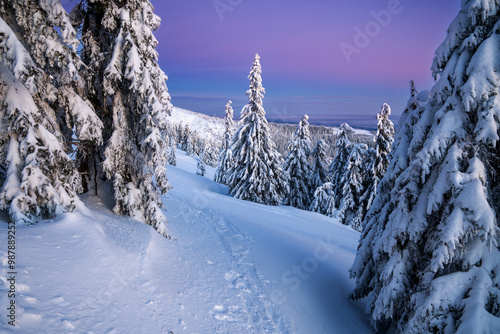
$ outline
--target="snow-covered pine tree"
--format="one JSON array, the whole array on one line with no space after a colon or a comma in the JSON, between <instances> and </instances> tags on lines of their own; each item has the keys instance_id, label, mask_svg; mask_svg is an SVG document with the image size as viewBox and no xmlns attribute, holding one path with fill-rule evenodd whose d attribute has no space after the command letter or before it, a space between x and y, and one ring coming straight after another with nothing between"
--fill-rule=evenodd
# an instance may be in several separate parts
<instances>
[{"instance_id":1,"label":"snow-covered pine tree","mask_svg":"<svg viewBox=\"0 0 500 334\"><path fill-rule=\"evenodd\" d=\"M201 154L204 163L209 166L214 168L218 166L218 150L214 141L210 139L206 139L204 142L203 148Z\"/></svg>"},{"instance_id":2,"label":"snow-covered pine tree","mask_svg":"<svg viewBox=\"0 0 500 334\"><path fill-rule=\"evenodd\" d=\"M395 134L394 124L388 119L391 114L391 109L388 104L384 103L381 110L377 116L378 121L377 128L377 133L374 139L375 144L376 154L374 161L374 173L373 177L376 179L376 183L378 183L385 173L389 164L389 155L391 151L391 147L394 140L393 138Z\"/></svg>"},{"instance_id":3,"label":"snow-covered pine tree","mask_svg":"<svg viewBox=\"0 0 500 334\"><path fill-rule=\"evenodd\" d=\"M499 92L500 54L499 14L500 4L496 1L482 1L464 0L460 12L449 27L447 37L436 53L433 65L434 75L439 78L432 91L432 99L423 107L418 102L408 108L413 111L404 116L402 131L398 131L392 152L402 153L402 162L392 162L380 185L394 189L388 194L381 187L371 210L372 216L362 236L357 257L351 271L357 282L353 297L358 298L367 296L373 327L381 332L390 328L402 333L498 333L500 329L500 281L499 222L499 132L500 108Z\"/></svg>"},{"instance_id":4,"label":"snow-covered pine tree","mask_svg":"<svg viewBox=\"0 0 500 334\"><path fill-rule=\"evenodd\" d=\"M283 170L287 172L289 176L289 190L284 199L283 204L293 206L300 209L308 209L311 203L311 198L310 194L311 188L309 179L311 171L311 167L308 159L311 152L311 147L308 118L308 115L304 115L298 127L290 145L290 149L283 164Z\"/></svg>"},{"instance_id":5,"label":"snow-covered pine tree","mask_svg":"<svg viewBox=\"0 0 500 334\"><path fill-rule=\"evenodd\" d=\"M205 140L199 135L197 131L195 131L194 134L194 155L198 156L202 156L203 153L205 149Z\"/></svg>"},{"instance_id":6,"label":"snow-covered pine tree","mask_svg":"<svg viewBox=\"0 0 500 334\"><path fill-rule=\"evenodd\" d=\"M9 212L11 220L20 223L33 223L41 219L50 218L64 212L71 211L81 203L77 196L77 192L81 190L81 182L80 177L73 163L65 151L59 136L53 134L54 128L46 128L42 119L46 116L34 101L22 79L16 78L3 61L0 67L0 117L1 121L0 134L1 139L0 146L1 164L6 171L5 179L0 192L0 209ZM26 74L29 79L27 68L34 64L24 63L24 69L17 68L19 74ZM0 33L5 32L5 22L0 18ZM24 60L28 61L30 56L26 53ZM55 119L45 119L56 124ZM35 74L38 69L31 68ZM13 34L8 37L12 42Z\"/></svg>"},{"instance_id":7,"label":"snow-covered pine tree","mask_svg":"<svg viewBox=\"0 0 500 334\"><path fill-rule=\"evenodd\" d=\"M311 173L309 178L311 183L311 194L313 198L314 192L328 180L328 176L327 171L325 166L326 156L326 144L323 139L319 139L316 144L311 154L313 160L313 164Z\"/></svg>"},{"instance_id":8,"label":"snow-covered pine tree","mask_svg":"<svg viewBox=\"0 0 500 334\"><path fill-rule=\"evenodd\" d=\"M342 196L340 203L338 217L341 224L350 225L354 230L361 231L362 220L361 219L364 208L361 204L361 199L364 189L363 187L365 171L363 166L364 158L368 147L364 144L355 144L350 146L350 154L348 158L348 164L341 181L343 185Z\"/></svg>"},{"instance_id":9,"label":"snow-covered pine tree","mask_svg":"<svg viewBox=\"0 0 500 334\"><path fill-rule=\"evenodd\" d=\"M73 140L81 147L86 143L99 144L102 140L102 124L83 96L80 76L78 72L82 64L76 54L77 39L66 12L58 0L24 1L2 1L0 3L0 125L0 164L6 172L0 191L0 209L9 211L12 221L30 223L43 218L53 217L62 212L71 211L81 203L75 193L82 191L81 180L73 162L67 154L72 146L66 141Z\"/></svg>"},{"instance_id":10,"label":"snow-covered pine tree","mask_svg":"<svg viewBox=\"0 0 500 334\"><path fill-rule=\"evenodd\" d=\"M82 30L84 45L82 56L89 69L87 84L92 103L100 109L100 114L108 131L105 136L107 145L103 153L102 167L106 177L114 182L115 213L140 217L163 235L167 237L166 219L162 211L163 206L160 196L171 189L166 177L166 164L168 159L166 138L167 118L171 111L170 98L166 84L167 77L157 63L158 55L156 51L157 41L152 33L160 26L160 18L153 13L154 9L149 0L87 0L85 18Z\"/></svg>"},{"instance_id":11,"label":"snow-covered pine tree","mask_svg":"<svg viewBox=\"0 0 500 334\"><path fill-rule=\"evenodd\" d=\"M242 109L241 126L234 135L231 144L234 160L233 166L228 172L229 192L236 198L272 205L280 205L287 191L287 174L281 168L282 157L276 150L269 133L268 123L265 117L265 111L263 105L263 99L265 91L262 85L260 58L256 53L249 76L250 88L247 92L250 102Z\"/></svg>"},{"instance_id":12,"label":"snow-covered pine tree","mask_svg":"<svg viewBox=\"0 0 500 334\"><path fill-rule=\"evenodd\" d=\"M196 175L204 176L206 172L205 162L204 164L203 159L203 157L199 157L201 158L198 158L197 165Z\"/></svg>"},{"instance_id":13,"label":"snow-covered pine tree","mask_svg":"<svg viewBox=\"0 0 500 334\"><path fill-rule=\"evenodd\" d=\"M335 156L332 162L329 167L329 178L331 183L333 184L335 197L335 207L339 208L342 197L343 191L343 186L342 179L346 171L346 169L349 164L348 160L350 153L350 148L351 144L348 136L352 131L352 129L347 123L343 123L339 128L335 150Z\"/></svg>"},{"instance_id":14,"label":"snow-covered pine tree","mask_svg":"<svg viewBox=\"0 0 500 334\"><path fill-rule=\"evenodd\" d=\"M214 181L220 183L227 185L228 181L228 171L231 167L233 162L232 152L230 147L231 143L233 122L233 109L231 105L233 101L229 101L226 106L225 119L225 130L223 144L221 151L219 155L219 163L214 177Z\"/></svg>"},{"instance_id":15,"label":"snow-covered pine tree","mask_svg":"<svg viewBox=\"0 0 500 334\"><path fill-rule=\"evenodd\" d=\"M366 172L364 185L365 191L360 201L360 205L362 208L356 217L357 225L364 220L366 212L368 212L372 205L377 192L377 188L389 165L389 157L395 132L393 123L389 119L391 112L390 106L388 104L384 103L377 117L378 121L377 128L377 133L374 138L375 148L373 157L369 152L365 160Z\"/></svg>"},{"instance_id":16,"label":"snow-covered pine tree","mask_svg":"<svg viewBox=\"0 0 500 334\"><path fill-rule=\"evenodd\" d=\"M230 146L233 133L234 119L233 121L234 112L232 106L232 101L228 101L226 105L225 114L225 132L224 136L223 149L228 149Z\"/></svg>"},{"instance_id":17,"label":"snow-covered pine tree","mask_svg":"<svg viewBox=\"0 0 500 334\"><path fill-rule=\"evenodd\" d=\"M191 135L191 131L188 123L183 128L181 125L181 138L179 142L180 144L180 149L186 151L187 151L188 144L190 135Z\"/></svg>"},{"instance_id":18,"label":"snow-covered pine tree","mask_svg":"<svg viewBox=\"0 0 500 334\"><path fill-rule=\"evenodd\" d=\"M368 205L372 205L374 198L375 194L373 194L369 191L373 189L373 181L372 177L373 173L372 169L373 169L376 153L375 149L370 147L365 151L363 161L363 168L364 172L363 179L363 187L364 191L361 196L359 200L359 207L356 216L353 221L353 225L360 226L357 230L362 231L365 225L364 223L366 215L369 210Z\"/></svg>"},{"instance_id":19,"label":"snow-covered pine tree","mask_svg":"<svg viewBox=\"0 0 500 334\"><path fill-rule=\"evenodd\" d=\"M395 181L408 166L411 158L415 157L416 153L422 146L422 134L427 132L430 126L425 107L430 98L430 91L423 91L419 93L416 88L413 79L410 83L410 98L408 99L406 107L399 119L398 130L394 139L388 159L389 161L389 166L386 172L387 177L380 179L379 188L372 204L376 208L370 208L365 219L368 223L374 215L380 212L381 208L385 202L389 200L389 197L395 185ZM415 134L415 141L413 139Z\"/></svg>"},{"instance_id":20,"label":"snow-covered pine tree","mask_svg":"<svg viewBox=\"0 0 500 334\"><path fill-rule=\"evenodd\" d=\"M179 124L175 124L174 126L175 130L175 136L176 136L175 140L177 144L177 147L180 148L180 144L182 140L182 133L183 125L182 120Z\"/></svg>"},{"instance_id":21,"label":"snow-covered pine tree","mask_svg":"<svg viewBox=\"0 0 500 334\"><path fill-rule=\"evenodd\" d=\"M191 133L187 136L186 147L186 153L191 156L198 156L200 149L198 145L199 143L199 139L197 131L193 131L195 132Z\"/></svg>"},{"instance_id":22,"label":"snow-covered pine tree","mask_svg":"<svg viewBox=\"0 0 500 334\"><path fill-rule=\"evenodd\" d=\"M83 81L79 74L83 67L83 63L76 53L76 48L80 44L77 38L77 34L71 25L69 17L59 0L53 0L25 1L16 0L12 1L2 1L0 10L7 21L16 23L12 25L23 38L21 42L26 45L36 66L47 74L47 83L37 86L38 96L32 95L36 99L41 99L35 103L43 106L44 111L59 120L60 132L64 134L68 143L75 140L74 144L81 146L85 144L101 144L103 124L95 113L85 96Z\"/></svg>"},{"instance_id":23,"label":"snow-covered pine tree","mask_svg":"<svg viewBox=\"0 0 500 334\"><path fill-rule=\"evenodd\" d=\"M335 206L335 200L334 187L331 182L326 182L319 187L315 190L313 200L309 209L309 210L313 212L317 212L330 217L334 217L336 209Z\"/></svg>"},{"instance_id":24,"label":"snow-covered pine tree","mask_svg":"<svg viewBox=\"0 0 500 334\"><path fill-rule=\"evenodd\" d=\"M165 147L166 152L165 153L168 157L167 161L169 165L176 166L176 156L177 134L177 130L175 125L170 122L169 121L166 128L166 132L165 143L168 147Z\"/></svg>"},{"instance_id":25,"label":"snow-covered pine tree","mask_svg":"<svg viewBox=\"0 0 500 334\"><path fill-rule=\"evenodd\" d=\"M171 166L175 166L177 165L176 152L176 144L175 140L172 140L170 144L170 148L169 153L168 162Z\"/></svg>"}]
</instances>

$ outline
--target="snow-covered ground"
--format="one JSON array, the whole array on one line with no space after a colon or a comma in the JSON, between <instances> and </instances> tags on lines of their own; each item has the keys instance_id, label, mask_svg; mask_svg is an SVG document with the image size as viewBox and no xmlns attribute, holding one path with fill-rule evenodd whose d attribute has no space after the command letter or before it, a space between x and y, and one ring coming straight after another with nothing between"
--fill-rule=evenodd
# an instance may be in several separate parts
<instances>
[{"instance_id":1,"label":"snow-covered ground","mask_svg":"<svg viewBox=\"0 0 500 334\"><path fill-rule=\"evenodd\" d=\"M353 281L348 278L348 270L355 255L359 234L327 217L287 207L271 207L234 199L226 195L227 188L211 181L214 170L209 168L206 177L196 176L196 160L178 151L178 167L169 166L168 177L174 188L164 198L169 231L176 240L167 240L148 226L135 220L114 215L108 206L95 197L84 198L88 208L85 212L65 214L56 219L27 227L18 226L16 233L16 328L7 325L6 309L8 301L7 223L0 222L0 257L3 264L0 276L0 314L0 331L13 333L236 333L371 333L363 305L350 302L347 296L353 287Z\"/></svg>"}]
</instances>

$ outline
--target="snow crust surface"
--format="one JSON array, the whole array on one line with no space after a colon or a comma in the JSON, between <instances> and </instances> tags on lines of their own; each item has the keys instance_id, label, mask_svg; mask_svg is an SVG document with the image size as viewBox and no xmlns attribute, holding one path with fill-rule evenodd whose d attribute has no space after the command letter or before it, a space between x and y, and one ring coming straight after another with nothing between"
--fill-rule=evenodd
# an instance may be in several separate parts
<instances>
[{"instance_id":1,"label":"snow crust surface","mask_svg":"<svg viewBox=\"0 0 500 334\"><path fill-rule=\"evenodd\" d=\"M289 207L272 207L239 200L227 196L227 188L211 181L215 170L209 167L204 178L195 174L197 161L179 150L177 157L178 166L168 166L168 176L174 188L164 198L170 233L176 240L168 241L147 225L134 219L113 215L109 201L90 196L83 198L88 209L77 213L64 214L55 219L32 226L18 227L16 233L16 328L7 324L8 319L3 313L0 319L0 333L183 333L371 333L363 305L350 302L347 296L354 286L348 277L348 269L354 260L359 234L331 218ZM2 264L0 271L0 309L7 310L7 217L0 216L0 257Z\"/></svg>"}]
</instances>

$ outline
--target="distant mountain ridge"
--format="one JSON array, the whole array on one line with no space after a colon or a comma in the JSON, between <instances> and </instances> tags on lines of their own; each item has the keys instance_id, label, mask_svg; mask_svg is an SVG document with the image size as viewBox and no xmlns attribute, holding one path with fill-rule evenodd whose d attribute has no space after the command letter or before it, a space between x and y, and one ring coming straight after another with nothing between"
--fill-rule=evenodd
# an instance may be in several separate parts
<instances>
[{"instance_id":1,"label":"distant mountain ridge","mask_svg":"<svg viewBox=\"0 0 500 334\"><path fill-rule=\"evenodd\" d=\"M174 107L169 120L174 127L184 126L188 125L191 132L195 132L205 140L210 138L219 146L224 135L224 120L221 118L200 113L177 107ZM269 122L269 128L278 152L283 155L286 153L289 142L297 128L298 124ZM319 125L309 125L311 139L311 143L314 144L320 139L324 140L327 146L327 156L332 158L335 154L335 144L337 139L338 127ZM350 136L351 143L365 143L370 147L373 143L373 139L375 132L361 129L352 128L353 130ZM235 118L235 130L238 126L239 119Z\"/></svg>"},{"instance_id":2,"label":"distant mountain ridge","mask_svg":"<svg viewBox=\"0 0 500 334\"><path fill-rule=\"evenodd\" d=\"M224 129L224 120L221 118L200 113L174 106L170 119L173 124L189 124L189 126L192 131L196 131L200 133L213 133L222 136ZM319 129L331 128L332 134L336 134L340 128L334 126L318 125L310 124L311 131ZM271 127L279 127L286 125L296 126L297 124L285 121L281 122L273 122L272 120L268 120ZM360 135L372 136L373 132L368 130L360 129L353 127L354 133ZM297 116L298 122L302 116ZM237 117L234 121L238 122Z\"/></svg>"}]
</instances>

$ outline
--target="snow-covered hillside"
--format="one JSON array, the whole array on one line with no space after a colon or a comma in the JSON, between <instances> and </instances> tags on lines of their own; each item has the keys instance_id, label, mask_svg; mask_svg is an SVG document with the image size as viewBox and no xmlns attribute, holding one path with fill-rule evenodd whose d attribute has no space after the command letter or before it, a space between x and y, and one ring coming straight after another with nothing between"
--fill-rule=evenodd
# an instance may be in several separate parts
<instances>
[{"instance_id":1,"label":"snow-covered hillside","mask_svg":"<svg viewBox=\"0 0 500 334\"><path fill-rule=\"evenodd\" d=\"M223 137L224 129L224 120L216 117L198 113L177 107L173 107L171 117L169 117L169 121L173 124L178 125L182 123L183 125L189 124L190 131L196 131L199 133L208 134L212 134L219 138ZM359 129L352 129L355 134L370 136L374 135L370 131ZM340 128L332 127L332 134L337 134ZM235 115L235 121L239 121L239 111ZM270 126L272 127L274 123L270 122ZM311 125L311 129L316 126Z\"/></svg>"},{"instance_id":2,"label":"snow-covered hillside","mask_svg":"<svg viewBox=\"0 0 500 334\"><path fill-rule=\"evenodd\" d=\"M363 305L350 303L347 296L354 286L347 276L356 251L359 233L325 216L288 207L271 207L234 199L226 195L227 188L211 181L214 171L208 167L207 178L195 175L197 161L178 150L178 167L168 167L168 177L174 188L164 198L169 231L176 240L168 241L149 226L135 220L114 215L109 206L95 197L84 198L88 211L64 214L55 219L32 226L18 226L16 233L16 328L9 326L7 316L0 317L0 331L10 333L304 333L371 333ZM0 256L2 260L0 308L6 311L8 300L7 223L0 222Z\"/></svg>"},{"instance_id":3,"label":"snow-covered hillside","mask_svg":"<svg viewBox=\"0 0 500 334\"><path fill-rule=\"evenodd\" d=\"M191 131L206 134L212 135L219 138L223 136L224 130L224 120L219 118L198 113L177 107L173 107L171 117L169 117L169 121L171 124L178 125L182 123L184 125L188 124Z\"/></svg>"}]
</instances>

